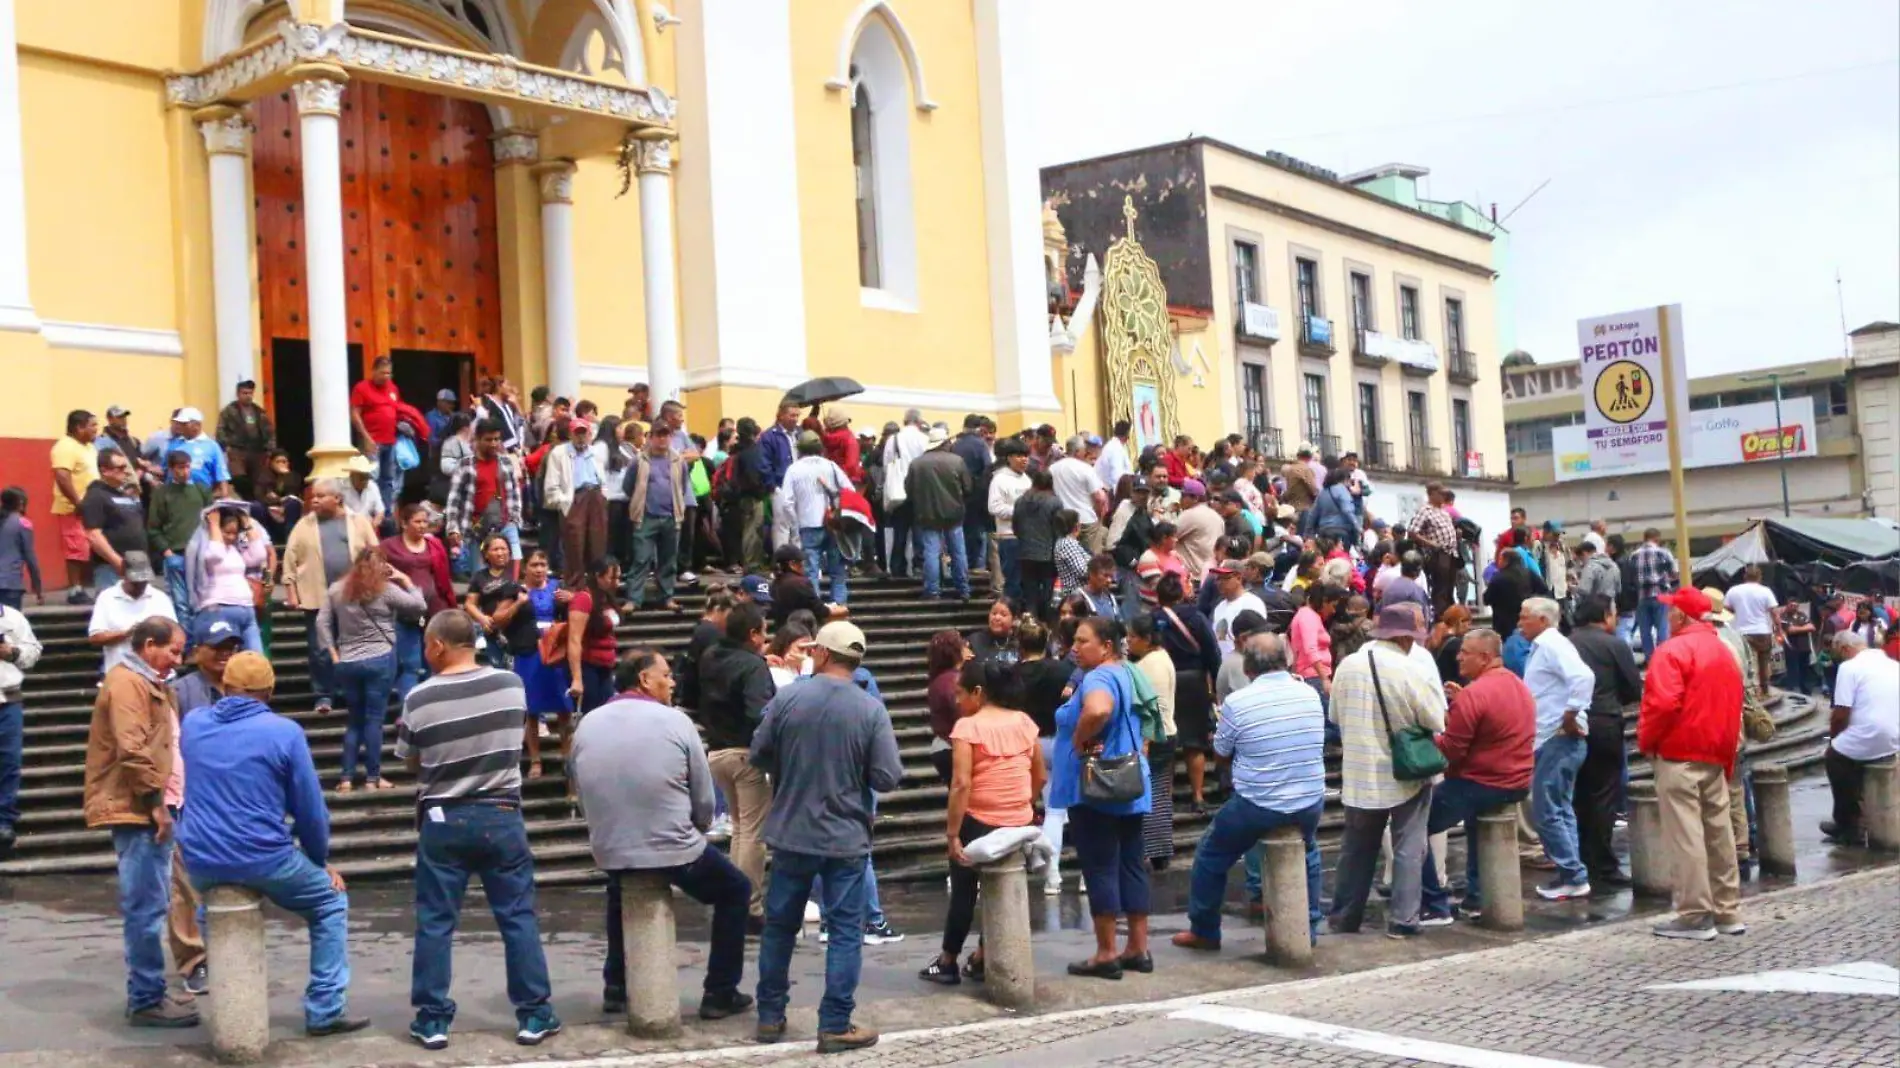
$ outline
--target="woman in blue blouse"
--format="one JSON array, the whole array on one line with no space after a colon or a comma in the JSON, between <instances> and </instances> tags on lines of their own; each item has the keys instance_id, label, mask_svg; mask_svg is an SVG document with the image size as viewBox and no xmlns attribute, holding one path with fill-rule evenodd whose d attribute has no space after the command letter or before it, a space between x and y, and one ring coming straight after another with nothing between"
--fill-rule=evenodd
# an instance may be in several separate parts
<instances>
[{"instance_id":1,"label":"woman in blue blouse","mask_svg":"<svg viewBox=\"0 0 1900 1068\"><path fill-rule=\"evenodd\" d=\"M1142 796L1131 801L1110 803L1086 800L1081 791L1086 753L1099 752L1104 758L1143 752L1142 728L1133 698L1134 690L1118 650L1123 628L1117 619L1095 615L1078 623L1071 652L1083 674L1080 684L1056 713L1056 743L1053 747L1050 807L1068 809L1067 839L1076 851L1083 870L1097 945L1094 956L1068 966L1070 975L1120 980L1125 969L1152 973L1153 961L1148 949L1149 871L1143 848L1143 817L1151 808L1145 754L1141 759ZM1117 918L1125 916L1128 924L1127 946L1118 954L1115 947Z\"/></svg>"}]
</instances>

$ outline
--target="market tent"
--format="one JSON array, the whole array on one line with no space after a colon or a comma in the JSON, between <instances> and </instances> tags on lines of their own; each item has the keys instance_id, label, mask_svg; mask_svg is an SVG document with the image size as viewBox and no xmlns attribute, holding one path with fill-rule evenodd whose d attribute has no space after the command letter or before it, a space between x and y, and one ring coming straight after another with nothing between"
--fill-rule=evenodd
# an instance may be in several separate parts
<instances>
[{"instance_id":1,"label":"market tent","mask_svg":"<svg viewBox=\"0 0 1900 1068\"><path fill-rule=\"evenodd\" d=\"M1762 565L1768 583L1781 591L1789 579L1804 586L1819 582L1832 585L1839 570L1866 561L1900 559L1900 525L1883 518L1790 517L1759 519L1734 540L1696 561L1691 569L1697 583L1726 586L1738 580L1743 569L1750 564Z\"/></svg>"}]
</instances>

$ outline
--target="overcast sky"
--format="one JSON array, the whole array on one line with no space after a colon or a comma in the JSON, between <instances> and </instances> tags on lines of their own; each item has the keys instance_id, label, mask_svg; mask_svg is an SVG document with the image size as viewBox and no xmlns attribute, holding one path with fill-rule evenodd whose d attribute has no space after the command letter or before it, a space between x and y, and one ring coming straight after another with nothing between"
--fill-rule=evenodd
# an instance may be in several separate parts
<instances>
[{"instance_id":1,"label":"overcast sky","mask_svg":"<svg viewBox=\"0 0 1900 1068\"><path fill-rule=\"evenodd\" d=\"M1464 199L1507 212L1548 178L1549 184L1511 218L1517 344L1543 361L1571 358L1577 319L1660 303L1683 304L1690 369L1696 375L1839 355L1843 338L1834 275L1841 272L1848 329L1875 319L1900 320L1900 7L1891 0L1841 0L1799 5L1763 0L1525 4L1511 0L1365 0L1349 5L1242 0L1037 0L1045 47L1040 95L1043 164L1061 162L1200 133L1258 150L1279 149L1343 174L1394 160L1431 168L1421 192L1435 199Z\"/></svg>"}]
</instances>

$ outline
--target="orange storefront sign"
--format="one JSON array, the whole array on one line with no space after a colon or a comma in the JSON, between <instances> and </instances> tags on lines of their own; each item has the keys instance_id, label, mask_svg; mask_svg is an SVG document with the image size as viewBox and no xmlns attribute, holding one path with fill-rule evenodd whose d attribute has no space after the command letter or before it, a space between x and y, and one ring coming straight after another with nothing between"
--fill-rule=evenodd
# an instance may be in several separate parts
<instances>
[{"instance_id":1,"label":"orange storefront sign","mask_svg":"<svg viewBox=\"0 0 1900 1068\"><path fill-rule=\"evenodd\" d=\"M1776 458L1783 455L1798 455L1806 450L1804 427L1798 424L1783 426L1778 436L1774 429L1760 430L1743 434L1741 438L1742 461L1747 462Z\"/></svg>"}]
</instances>

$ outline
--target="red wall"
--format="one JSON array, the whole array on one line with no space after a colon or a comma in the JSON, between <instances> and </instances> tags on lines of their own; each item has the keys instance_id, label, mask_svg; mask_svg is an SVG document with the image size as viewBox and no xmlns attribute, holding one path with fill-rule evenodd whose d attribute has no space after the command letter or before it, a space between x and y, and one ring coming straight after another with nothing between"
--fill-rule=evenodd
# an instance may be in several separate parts
<instances>
[{"instance_id":1,"label":"red wall","mask_svg":"<svg viewBox=\"0 0 1900 1068\"><path fill-rule=\"evenodd\" d=\"M67 584L62 550L50 506L53 489L49 454L55 439L0 438L0 487L18 486L25 490L29 499L27 514L34 526L41 573L47 590L62 589Z\"/></svg>"}]
</instances>

